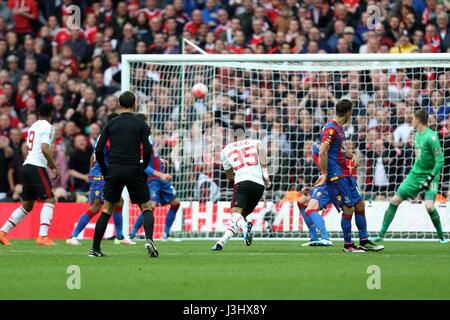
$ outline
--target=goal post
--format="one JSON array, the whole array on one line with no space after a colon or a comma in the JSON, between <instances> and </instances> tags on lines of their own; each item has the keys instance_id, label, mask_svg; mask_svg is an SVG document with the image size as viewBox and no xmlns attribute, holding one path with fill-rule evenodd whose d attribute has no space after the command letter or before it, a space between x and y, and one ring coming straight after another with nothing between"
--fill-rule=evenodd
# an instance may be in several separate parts
<instances>
[{"instance_id":1,"label":"goal post","mask_svg":"<svg viewBox=\"0 0 450 320\"><path fill-rule=\"evenodd\" d=\"M450 207L447 203L450 175L450 53L425 54L414 53L409 54L379 54L231 55L186 54L182 55L122 55L122 90L130 90L137 95L138 112L146 114L157 151L165 158L170 160L174 186L182 204L172 228L172 234L177 237L194 239L216 237L224 231L229 220L229 204L233 190L228 185L220 163L220 152L224 145L231 141L230 127L235 123L245 124L249 138L259 139L268 151L269 169L275 187L265 193L264 199L250 217L254 223L255 237L282 239L307 237L307 230L294 200L300 188L313 185L318 176L318 170L312 162L311 145L317 138L323 125L334 116L334 102L345 97L355 102L351 124L345 130L349 147L355 149L361 159L357 167L349 163L367 204L366 210L369 232L374 233L379 230L388 201L412 167L414 152L412 145L412 113L418 108L425 108L430 114L430 125L439 135L445 158L445 165L440 177L438 207L444 231L450 233ZM406 202L401 205L387 238L432 239L438 237L419 197L419 202ZM334 208L330 207L321 212L333 237L340 237L340 216ZM129 231L139 212L135 205L124 207L124 230ZM168 207L160 207L155 212L155 238L160 237ZM192 96L191 89L195 83L204 83L208 88L208 95L200 101ZM124 191L125 203L130 200Z\"/></svg>"}]
</instances>

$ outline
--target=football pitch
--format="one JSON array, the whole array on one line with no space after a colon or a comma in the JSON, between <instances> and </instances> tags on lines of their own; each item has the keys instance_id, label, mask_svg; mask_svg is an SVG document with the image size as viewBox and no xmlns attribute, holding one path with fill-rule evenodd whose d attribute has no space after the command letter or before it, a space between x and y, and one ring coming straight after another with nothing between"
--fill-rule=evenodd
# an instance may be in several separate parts
<instances>
[{"instance_id":1,"label":"football pitch","mask_svg":"<svg viewBox=\"0 0 450 320\"><path fill-rule=\"evenodd\" d=\"M13 247L0 246L0 299L208 299L405 299L450 299L450 246L432 242L385 242L386 249L381 252L371 252L352 254L342 252L342 242L335 242L332 248L301 247L301 241L254 241L253 246L247 247L240 241L230 241L222 252L210 252L213 241L156 242L160 254L159 258L149 258L141 242L134 246L117 246L111 241L103 241L102 247L108 258L89 258L87 254L91 244L90 240L83 241L83 245L76 247L66 245L64 241L58 241L58 247L39 247L30 240L16 240Z\"/></svg>"}]
</instances>

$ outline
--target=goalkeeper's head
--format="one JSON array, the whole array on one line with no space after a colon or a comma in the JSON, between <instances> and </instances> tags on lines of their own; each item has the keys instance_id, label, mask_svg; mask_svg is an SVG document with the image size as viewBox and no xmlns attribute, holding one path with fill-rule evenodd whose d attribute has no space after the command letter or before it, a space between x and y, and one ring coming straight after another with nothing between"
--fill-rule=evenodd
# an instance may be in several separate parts
<instances>
[{"instance_id":1,"label":"goalkeeper's head","mask_svg":"<svg viewBox=\"0 0 450 320\"><path fill-rule=\"evenodd\" d=\"M421 131L421 129L427 127L428 125L429 116L428 112L423 109L418 109L420 110L415 111L413 121L413 125L414 129Z\"/></svg>"},{"instance_id":2,"label":"goalkeeper's head","mask_svg":"<svg viewBox=\"0 0 450 320\"><path fill-rule=\"evenodd\" d=\"M233 133L234 137L238 140L242 140L245 139L245 129L244 125L240 124L234 124L233 127Z\"/></svg>"},{"instance_id":3,"label":"goalkeeper's head","mask_svg":"<svg viewBox=\"0 0 450 320\"><path fill-rule=\"evenodd\" d=\"M342 99L337 102L335 107L336 111L336 115L338 122L342 125L347 123L351 120L352 112L352 103L350 100L346 99Z\"/></svg>"}]
</instances>

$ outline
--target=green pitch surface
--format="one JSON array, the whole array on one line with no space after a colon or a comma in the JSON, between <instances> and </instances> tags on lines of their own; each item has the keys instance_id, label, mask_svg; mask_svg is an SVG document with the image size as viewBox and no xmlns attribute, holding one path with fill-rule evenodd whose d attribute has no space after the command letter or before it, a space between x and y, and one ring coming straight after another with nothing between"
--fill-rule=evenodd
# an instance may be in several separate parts
<instances>
[{"instance_id":1,"label":"green pitch surface","mask_svg":"<svg viewBox=\"0 0 450 320\"><path fill-rule=\"evenodd\" d=\"M134 246L118 246L109 241L103 241L103 249L109 256L105 258L91 258L87 256L91 241L84 241L82 246L72 247L59 240L57 247L40 247L29 241L14 241L14 247L0 247L0 299L450 299L450 246L432 242L385 242L386 250L377 253L369 252L358 254L342 253L342 243L337 243L331 248L300 247L301 241L255 241L251 247L247 247L240 241L231 241L222 252L210 252L213 241L157 242L160 258L149 258L141 242ZM70 289L76 282L68 272L68 266L79 266L81 289ZM380 281L381 289L368 290L368 281L373 287L377 284L368 271L378 269L381 273Z\"/></svg>"}]
</instances>

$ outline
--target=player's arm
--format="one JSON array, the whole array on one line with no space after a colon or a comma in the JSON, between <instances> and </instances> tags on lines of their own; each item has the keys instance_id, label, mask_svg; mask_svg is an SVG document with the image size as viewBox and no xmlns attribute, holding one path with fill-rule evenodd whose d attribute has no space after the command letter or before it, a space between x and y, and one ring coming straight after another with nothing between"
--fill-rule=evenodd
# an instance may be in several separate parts
<instances>
[{"instance_id":1,"label":"player's arm","mask_svg":"<svg viewBox=\"0 0 450 320\"><path fill-rule=\"evenodd\" d=\"M41 143L41 149L43 154L47 161L48 165L48 166L52 171L54 174L54 179L56 179L59 175L59 169L54 161L52 152L50 146L50 144L46 143L42 142L44 143Z\"/></svg>"},{"instance_id":2,"label":"player's arm","mask_svg":"<svg viewBox=\"0 0 450 320\"><path fill-rule=\"evenodd\" d=\"M260 143L257 144L257 149L259 161L262 169L263 176L266 189L269 189L271 185L270 177L269 177L267 165L267 155L264 149Z\"/></svg>"},{"instance_id":3,"label":"player's arm","mask_svg":"<svg viewBox=\"0 0 450 320\"><path fill-rule=\"evenodd\" d=\"M171 176L168 174L166 174L154 169L150 160L150 162L146 169L144 170L147 175L150 176L154 175L155 176L165 181L169 181L171 180Z\"/></svg>"},{"instance_id":4,"label":"player's arm","mask_svg":"<svg viewBox=\"0 0 450 320\"><path fill-rule=\"evenodd\" d=\"M231 167L231 169L229 169L225 171L226 175L226 177L230 185L234 185L234 171Z\"/></svg>"},{"instance_id":5,"label":"player's arm","mask_svg":"<svg viewBox=\"0 0 450 320\"><path fill-rule=\"evenodd\" d=\"M321 144L319 152L319 162L321 173L321 174L315 184L316 185L321 185L325 183L327 178L328 172L328 154L330 147L330 143L326 142L328 141L323 141Z\"/></svg>"},{"instance_id":6,"label":"player's arm","mask_svg":"<svg viewBox=\"0 0 450 320\"><path fill-rule=\"evenodd\" d=\"M152 147L149 141L150 131L150 129L147 124L143 121L143 127L142 132L141 141L143 148L143 162L144 168L147 168L150 164L151 153L152 151Z\"/></svg>"},{"instance_id":7,"label":"player's arm","mask_svg":"<svg viewBox=\"0 0 450 320\"><path fill-rule=\"evenodd\" d=\"M108 122L105 127L102 131L98 140L97 144L95 148L95 156L98 162L103 177L107 176L108 169L105 160L104 149L109 138L109 130L108 126Z\"/></svg>"},{"instance_id":8,"label":"player's arm","mask_svg":"<svg viewBox=\"0 0 450 320\"><path fill-rule=\"evenodd\" d=\"M234 170L230 163L229 162L225 153L225 148L221 153L221 159L222 165L225 171L226 175L226 177L230 185L233 186L234 184Z\"/></svg>"},{"instance_id":9,"label":"player's arm","mask_svg":"<svg viewBox=\"0 0 450 320\"><path fill-rule=\"evenodd\" d=\"M349 141L347 141L346 148L346 158L354 162L356 168L359 164L359 159L356 153L354 153L351 147L351 142Z\"/></svg>"},{"instance_id":10,"label":"player's arm","mask_svg":"<svg viewBox=\"0 0 450 320\"><path fill-rule=\"evenodd\" d=\"M436 135L435 135L428 139L428 143L435 157L435 165L432 170L430 174L428 175L426 180L422 184L422 189L427 190L431 187L431 184L435 177L435 176L439 174L442 169L444 165L444 158L439 139Z\"/></svg>"},{"instance_id":11,"label":"player's arm","mask_svg":"<svg viewBox=\"0 0 450 320\"><path fill-rule=\"evenodd\" d=\"M54 174L54 178L52 179L56 179L59 175L59 169L56 164L53 158L53 152L51 148L51 145L54 139L54 127L50 126L43 134L41 142L41 149L43 154L47 161L48 166L52 171Z\"/></svg>"}]
</instances>

